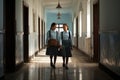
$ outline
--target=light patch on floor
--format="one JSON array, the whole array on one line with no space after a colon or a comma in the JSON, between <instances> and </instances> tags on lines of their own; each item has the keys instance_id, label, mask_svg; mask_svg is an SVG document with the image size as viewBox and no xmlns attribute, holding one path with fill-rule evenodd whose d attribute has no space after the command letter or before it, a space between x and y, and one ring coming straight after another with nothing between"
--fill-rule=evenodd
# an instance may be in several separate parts
<instances>
[{"instance_id":1,"label":"light patch on floor","mask_svg":"<svg viewBox=\"0 0 120 80\"><path fill-rule=\"evenodd\" d=\"M36 57L32 58L30 62L45 63L50 63L50 60L49 56L44 56L46 57ZM63 62L62 57L57 57L56 63L57 62L58 63L62 63ZM71 58L70 57L69 62L71 62Z\"/></svg>"},{"instance_id":2,"label":"light patch on floor","mask_svg":"<svg viewBox=\"0 0 120 80\"><path fill-rule=\"evenodd\" d=\"M49 56L45 54L46 50L47 49L44 49L37 54L39 55L36 55L36 56L32 58L30 62L45 63L50 63L50 57ZM58 63L62 63L63 61L61 56L58 56L56 62ZM69 63L72 62L70 57L69 59Z\"/></svg>"}]
</instances>

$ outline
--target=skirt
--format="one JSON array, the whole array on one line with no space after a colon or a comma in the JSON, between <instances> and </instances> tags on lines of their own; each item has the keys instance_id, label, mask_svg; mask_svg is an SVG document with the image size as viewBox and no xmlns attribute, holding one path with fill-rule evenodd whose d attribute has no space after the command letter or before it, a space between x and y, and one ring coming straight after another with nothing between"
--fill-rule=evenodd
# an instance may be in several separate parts
<instances>
[{"instance_id":1,"label":"skirt","mask_svg":"<svg viewBox=\"0 0 120 80\"><path fill-rule=\"evenodd\" d=\"M54 46L50 46L48 47L47 47L46 51L46 55L56 55L57 57L58 53L58 47Z\"/></svg>"},{"instance_id":2,"label":"skirt","mask_svg":"<svg viewBox=\"0 0 120 80\"><path fill-rule=\"evenodd\" d=\"M62 55L65 57L72 57L71 48L71 41L69 40L63 40L62 43L64 51L64 53Z\"/></svg>"}]
</instances>

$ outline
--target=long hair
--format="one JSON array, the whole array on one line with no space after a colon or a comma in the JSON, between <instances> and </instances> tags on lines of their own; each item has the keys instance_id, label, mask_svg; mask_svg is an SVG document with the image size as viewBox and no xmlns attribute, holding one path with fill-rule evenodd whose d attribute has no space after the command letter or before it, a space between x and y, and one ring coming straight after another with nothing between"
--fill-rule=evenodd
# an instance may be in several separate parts
<instances>
[{"instance_id":1,"label":"long hair","mask_svg":"<svg viewBox=\"0 0 120 80\"><path fill-rule=\"evenodd\" d=\"M67 30L69 30L69 28L67 24L65 23L64 22L63 26L67 26Z\"/></svg>"},{"instance_id":2,"label":"long hair","mask_svg":"<svg viewBox=\"0 0 120 80\"><path fill-rule=\"evenodd\" d=\"M51 25L50 29L52 29L52 26L53 28L56 24L54 21Z\"/></svg>"}]
</instances>

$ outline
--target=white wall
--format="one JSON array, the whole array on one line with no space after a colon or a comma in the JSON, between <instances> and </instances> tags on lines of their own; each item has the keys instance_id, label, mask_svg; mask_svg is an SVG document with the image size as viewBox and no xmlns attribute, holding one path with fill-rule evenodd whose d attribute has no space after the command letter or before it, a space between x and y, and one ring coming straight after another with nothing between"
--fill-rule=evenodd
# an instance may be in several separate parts
<instances>
[{"instance_id":1,"label":"white wall","mask_svg":"<svg viewBox=\"0 0 120 80\"><path fill-rule=\"evenodd\" d=\"M41 19L42 14L43 14L42 10L42 6L39 4L41 4L41 0L16 0L16 9L15 7L16 11L15 9L16 13L15 11L16 15L15 13L16 17L15 16L16 20L16 64L22 62L23 60L23 53L24 49L23 44L23 34L24 36L23 27L23 5L27 6L28 8L29 13L28 11L28 13L29 17L28 15L29 19L28 21L29 25L28 23L29 31L29 56L30 58L33 54L34 55L35 52L38 51L38 15ZM35 32L33 29L33 22L35 22L35 26L34 26L35 28ZM33 20L33 13L35 14L35 18Z\"/></svg>"},{"instance_id":2,"label":"white wall","mask_svg":"<svg viewBox=\"0 0 120 80\"><path fill-rule=\"evenodd\" d=\"M120 0L100 0L100 4L99 2L100 6L100 63L116 74L120 75L120 64L119 66L120 62Z\"/></svg>"},{"instance_id":3,"label":"white wall","mask_svg":"<svg viewBox=\"0 0 120 80\"><path fill-rule=\"evenodd\" d=\"M30 44L29 48L30 52L29 50L30 54L28 55L32 56L34 52L38 50L38 17L39 15L41 21L43 17L42 14L43 16L43 14L41 2L41 0L23 0L28 4L29 8L29 33L30 31L29 40L29 44ZM35 15L35 22L34 20L35 24L35 33L33 30L33 12Z\"/></svg>"},{"instance_id":4,"label":"white wall","mask_svg":"<svg viewBox=\"0 0 120 80\"><path fill-rule=\"evenodd\" d=\"M87 9L88 3L87 5L88 0L79 0L76 10L77 10L76 13L75 17L78 16L80 11L82 12L82 31L81 29L82 33L82 36L79 36L78 41L78 48L87 54L91 57L92 56L92 52L91 49L92 51L91 47L92 43L91 37L92 39L92 35L91 32L92 34L93 24L93 0L90 0L90 9L89 7L90 11L88 12L88 7ZM90 32L90 37L87 37L87 27L90 26L90 31L89 34ZM89 18L90 24L88 26L87 22L88 20ZM78 30L80 26L80 24L79 26L80 22L78 22ZM76 42L76 37L74 37L74 41L75 39L74 43L76 43L75 40ZM90 15L90 17L88 18L88 13ZM80 20L79 18L78 20Z\"/></svg>"},{"instance_id":5,"label":"white wall","mask_svg":"<svg viewBox=\"0 0 120 80\"><path fill-rule=\"evenodd\" d=\"M109 1L109 5L108 3L107 5L108 1L106 0L104 1L100 1L100 12L101 10L100 15L100 24L101 28L100 26L100 31L104 31L109 30L113 31L116 30L120 30L120 8L119 3L120 5L119 0L114 0L116 1L110 0Z\"/></svg>"},{"instance_id":6,"label":"white wall","mask_svg":"<svg viewBox=\"0 0 120 80\"><path fill-rule=\"evenodd\" d=\"M15 50L16 54L16 64L18 64L23 61L23 52L24 48L23 45L23 7L22 0L16 0L15 6L17 7L15 8L16 10L15 9L16 13L15 11L16 17L15 15L16 25L16 52Z\"/></svg>"}]
</instances>

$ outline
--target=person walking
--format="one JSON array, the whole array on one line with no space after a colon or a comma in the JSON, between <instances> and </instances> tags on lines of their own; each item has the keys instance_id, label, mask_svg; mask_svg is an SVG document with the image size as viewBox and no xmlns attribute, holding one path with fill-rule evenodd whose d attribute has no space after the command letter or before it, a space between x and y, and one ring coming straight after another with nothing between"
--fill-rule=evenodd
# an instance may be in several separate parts
<instances>
[{"instance_id":1,"label":"person walking","mask_svg":"<svg viewBox=\"0 0 120 80\"><path fill-rule=\"evenodd\" d=\"M69 57L72 57L71 48L72 50L72 34L70 30L69 32L68 25L67 24L63 24L63 30L65 30L61 32L61 43L63 50L64 48L64 53L62 54L63 62L63 66L65 69L69 69L68 68Z\"/></svg>"},{"instance_id":2,"label":"person walking","mask_svg":"<svg viewBox=\"0 0 120 80\"><path fill-rule=\"evenodd\" d=\"M47 43L46 41L47 44L46 55L49 55L50 57L50 66L55 69L55 66L58 52L59 36L58 33L55 29L56 29L56 23L52 23L50 29L47 33Z\"/></svg>"}]
</instances>

